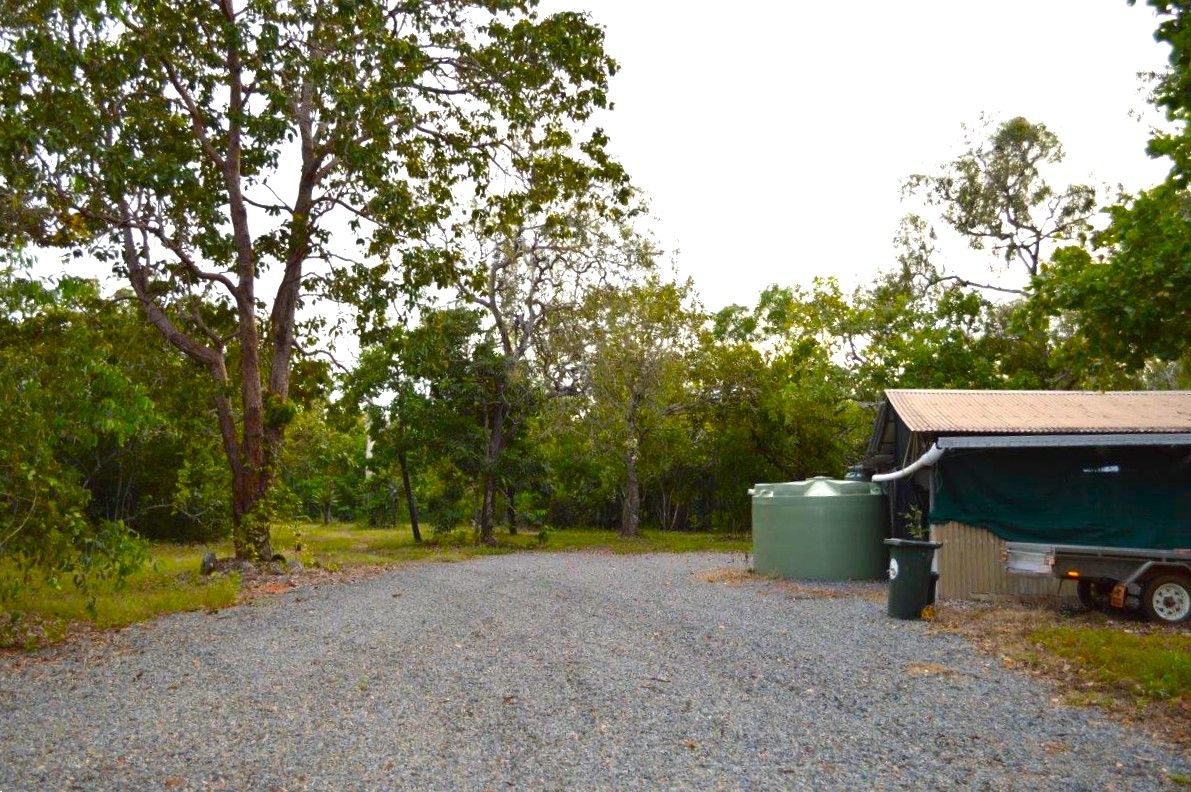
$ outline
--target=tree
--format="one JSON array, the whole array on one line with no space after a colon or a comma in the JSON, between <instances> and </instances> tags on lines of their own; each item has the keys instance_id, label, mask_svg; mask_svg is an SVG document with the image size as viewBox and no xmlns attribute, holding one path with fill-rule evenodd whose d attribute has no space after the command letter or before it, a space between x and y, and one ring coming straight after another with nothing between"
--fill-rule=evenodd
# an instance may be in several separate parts
<instances>
[{"instance_id":1,"label":"tree","mask_svg":"<svg viewBox=\"0 0 1191 792\"><path fill-rule=\"evenodd\" d=\"M933 174L916 174L907 181L906 192L920 195L940 211L943 221L977 250L990 249L1001 256L1007 266L1018 264L1027 279L1022 286L996 278L977 281L951 273L938 262L935 231L924 218L907 215L898 234L899 268L884 275L870 292L856 294L856 337L866 337L863 354L853 341L849 348L872 393L894 384L912 387L1007 387L1030 388L1071 387L1083 380L1083 373L1066 347L1068 333L1039 312L1034 296L1036 280L1057 245L1067 242L1085 244L1096 199L1096 189L1079 183L1059 188L1046 179L1047 168L1063 161L1061 141L1044 125L1018 117L993 127L984 140L967 139L968 151Z\"/></svg>"},{"instance_id":2,"label":"tree","mask_svg":"<svg viewBox=\"0 0 1191 792\"><path fill-rule=\"evenodd\" d=\"M325 404L314 403L300 410L291 425L288 439L280 459L279 472L281 480L300 502L303 514L318 516L324 524L329 524L341 511L352 515L359 504L365 469L365 434L363 421L350 419L339 421L347 426L336 425Z\"/></svg>"},{"instance_id":3,"label":"tree","mask_svg":"<svg viewBox=\"0 0 1191 792\"><path fill-rule=\"evenodd\" d=\"M691 407L702 395L692 391L691 368L704 315L692 306L692 285L661 282L655 275L641 283L620 287L609 287L592 292L583 310L579 351L574 358L581 371L581 388L587 398L581 402L581 417L597 449L617 462L623 501L620 531L623 536L635 536L639 532L641 509L640 476L643 451L670 418Z\"/></svg>"},{"instance_id":4,"label":"tree","mask_svg":"<svg viewBox=\"0 0 1191 792\"><path fill-rule=\"evenodd\" d=\"M897 237L898 267L880 274L872 285L857 289L846 303L833 283L822 285L816 298L834 307L829 322L842 341L842 351L855 373L857 396L868 401L879 399L883 390L892 387L931 388L1044 388L1067 382L1066 375L1054 369L1050 356L1052 337L1046 323L1030 323L1025 301L995 302L975 287L943 277L932 231L922 219L908 215Z\"/></svg>"},{"instance_id":5,"label":"tree","mask_svg":"<svg viewBox=\"0 0 1191 792\"><path fill-rule=\"evenodd\" d=\"M512 166L534 176L528 190L502 197L501 210L548 200L569 184L624 175L606 156L601 131L577 142L568 130L606 103L606 82L615 65L603 52L601 32L576 13L537 17L529 0L320 3L221 2L175 4L61 0L12 6L0 26L0 90L6 109L0 124L0 189L3 241L86 249L127 278L147 318L169 343L203 368L215 384L218 423L230 474L236 556L268 560L273 554L263 504L293 407L290 401L291 365L299 340L298 309L318 287L369 312L384 311L396 292L449 281L458 261L449 252L425 243L431 229L452 221L453 197L468 188L484 194L491 177ZM330 228L345 221L367 263L332 246ZM271 305L263 300L266 284L273 287Z\"/></svg>"},{"instance_id":6,"label":"tree","mask_svg":"<svg viewBox=\"0 0 1191 792\"><path fill-rule=\"evenodd\" d=\"M536 394L526 362L537 349L544 331L555 315L573 314L591 290L629 275L633 271L651 266L651 247L627 228L619 225L609 228L602 219L616 208L616 201L592 201L591 196L584 196L580 205L570 207L566 214L544 214L530 222L521 222L511 234L475 240L482 267L472 283L464 281L457 288L463 302L480 308L486 315L496 354L490 366L490 395L482 417L486 436L481 487L483 499L478 523L481 542L493 543L496 497L505 451L520 427L514 419L524 417L525 409Z\"/></svg>"},{"instance_id":7,"label":"tree","mask_svg":"<svg viewBox=\"0 0 1191 792\"><path fill-rule=\"evenodd\" d=\"M1191 304L1191 193L1191 129L1187 126L1191 111L1191 30L1186 21L1191 6L1184 2L1151 0L1150 4L1162 18L1154 38L1171 46L1168 71L1158 80L1153 100L1173 126L1154 134L1147 147L1151 156L1170 158L1170 174L1163 184L1125 198L1109 209L1110 225L1094 237L1094 254L1080 247L1066 247L1055 254L1053 263L1040 274L1036 286L1041 308L1073 324L1072 355L1091 369L1098 381L1110 380L1125 372L1138 372L1156 364L1180 368L1185 379L1191 371L1191 320L1187 306Z\"/></svg>"},{"instance_id":8,"label":"tree","mask_svg":"<svg viewBox=\"0 0 1191 792\"><path fill-rule=\"evenodd\" d=\"M480 312L475 309L422 307L416 327L389 327L372 335L372 343L362 351L359 365L346 380L345 401L361 404L368 415L373 439L373 470L385 476L395 464L404 490L409 517L416 539L420 542L419 513L415 495L422 472L434 467L437 484L448 484L452 492L458 489L456 472L478 477L482 470L486 436L482 428L489 396L487 389L494 358L493 351L480 329ZM446 511L456 513L458 504L450 502ZM440 507L447 499L440 490L437 495ZM436 522L446 522L440 513Z\"/></svg>"},{"instance_id":9,"label":"tree","mask_svg":"<svg viewBox=\"0 0 1191 792\"><path fill-rule=\"evenodd\" d=\"M916 174L906 182L909 193L924 193L929 203L941 207L943 220L979 251L987 247L1004 258L1006 264L1019 263L1029 277L1035 276L1049 252L1047 248L1057 242L1078 238L1088 230L1088 220L1095 207L1096 194L1092 186L1075 184L1059 191L1044 179L1042 167L1062 162L1064 154L1058 138L1044 125L1016 117L996 127L985 141L968 141L969 150L934 174ZM1003 286L972 283L956 276L945 276L950 280L982 288L1021 294L1023 290Z\"/></svg>"},{"instance_id":10,"label":"tree","mask_svg":"<svg viewBox=\"0 0 1191 792\"><path fill-rule=\"evenodd\" d=\"M91 496L88 511L91 521L121 521L143 538L201 541L226 538L231 520L226 507L228 476L211 407L213 383L182 357L171 354L164 339L144 321L137 306L125 289L109 299L98 298L81 307L72 320L72 332L81 333L106 352L108 363L135 386L136 390L152 403L151 420L138 431L123 437L107 435L69 461L82 475Z\"/></svg>"},{"instance_id":11,"label":"tree","mask_svg":"<svg viewBox=\"0 0 1191 792\"><path fill-rule=\"evenodd\" d=\"M732 307L717 315L713 324L715 343L712 354L714 374L706 379L732 384L721 388L721 397L709 403L707 423L715 428L714 450L708 455L715 461L715 479L726 504L725 518L736 525L746 525L744 489L759 481L803 479L818 475L841 475L871 428L872 416L860 401L856 372L845 366L851 353L848 322L853 320L853 309L833 280L819 280L810 289L769 287L762 293L755 308Z\"/></svg>"},{"instance_id":12,"label":"tree","mask_svg":"<svg viewBox=\"0 0 1191 792\"><path fill-rule=\"evenodd\" d=\"M1168 181L1110 209L1111 225L1095 239L1102 252L1097 257L1082 248L1063 248L1035 284L1040 305L1053 314L1068 314L1076 326L1073 355L1100 378L1111 377L1122 366L1129 371L1141 371L1150 360L1191 363L1191 224L1187 219L1191 195Z\"/></svg>"}]
</instances>

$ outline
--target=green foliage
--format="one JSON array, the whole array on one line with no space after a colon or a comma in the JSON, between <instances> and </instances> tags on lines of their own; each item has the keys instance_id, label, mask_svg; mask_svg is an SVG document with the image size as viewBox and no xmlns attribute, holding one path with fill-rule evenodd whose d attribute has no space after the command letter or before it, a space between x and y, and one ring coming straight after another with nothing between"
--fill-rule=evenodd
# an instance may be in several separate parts
<instances>
[{"instance_id":1,"label":"green foliage","mask_svg":"<svg viewBox=\"0 0 1191 792\"><path fill-rule=\"evenodd\" d=\"M436 534L446 535L463 526L470 527L474 510L473 505L477 482L464 474L448 459L441 459L423 471L416 489L419 501L425 505L424 516Z\"/></svg>"},{"instance_id":2,"label":"green foliage","mask_svg":"<svg viewBox=\"0 0 1191 792\"><path fill-rule=\"evenodd\" d=\"M1191 30L1185 21L1191 6L1178 0L1149 0L1161 20L1154 38L1170 45L1169 68L1159 79L1152 98L1173 126L1154 133L1147 148L1152 157L1168 157L1172 168L1166 182L1132 196L1125 196L1108 210L1111 222L1095 239L1095 256L1079 246L1061 249L1035 283L1040 309L1072 326L1070 358L1088 368L1094 381L1104 386L1157 365L1175 365L1175 374L1164 382L1150 377L1149 384L1160 387L1187 383L1187 372L1191 370L1191 321L1187 307L1191 302L1191 194L1187 191L1191 170L1191 92Z\"/></svg>"},{"instance_id":3,"label":"green foliage","mask_svg":"<svg viewBox=\"0 0 1191 792\"><path fill-rule=\"evenodd\" d=\"M899 236L899 268L882 274L871 287L856 291L849 306L837 313L836 328L843 341L843 352L855 371L857 392L865 399L877 399L886 387L935 388L1047 388L1061 383L1050 356L1053 339L1046 324L1037 324L1026 300L994 302L972 286L945 278L935 261L936 253L930 231L919 218L909 217Z\"/></svg>"},{"instance_id":4,"label":"green foliage","mask_svg":"<svg viewBox=\"0 0 1191 792\"><path fill-rule=\"evenodd\" d=\"M943 219L977 251L989 247L1008 263L1019 262L1030 276L1036 275L1047 252L1046 246L1057 241L1078 239L1089 229L1088 220L1095 207L1095 189L1087 185L1071 185L1060 191L1045 180L1043 167L1061 162L1065 154L1057 137L1044 125L1017 116L997 126L980 141L968 140L969 150L934 175L912 175L907 184L908 192L924 192L929 202L941 207Z\"/></svg>"},{"instance_id":5,"label":"green foliage","mask_svg":"<svg viewBox=\"0 0 1191 792\"><path fill-rule=\"evenodd\" d=\"M628 200L626 174L606 153L607 137L587 123L597 109L608 107L607 82L616 65L603 50L603 32L578 13L539 16L529 0L414 2L165 4L147 0L120 3L64 1L16 4L0 23L0 186L0 243L82 249L126 277L148 320L172 346L204 367L216 392L217 423L228 458L237 554L246 557L269 553L268 529L262 514L286 427L297 413L289 392L295 339L320 327L297 323L298 305L316 293L350 305L361 330L381 323L395 301L457 280L462 254L438 236L469 218L490 229L509 229L554 203L578 200L600 184L615 203ZM262 279L271 273L275 290L271 303L263 298ZM467 194L483 200L474 211L457 200ZM315 275L305 268L311 258L329 265ZM329 227L347 228L332 245ZM508 172L523 176L506 189Z\"/></svg>"},{"instance_id":6,"label":"green foliage","mask_svg":"<svg viewBox=\"0 0 1191 792\"><path fill-rule=\"evenodd\" d=\"M204 443L202 431L180 437L190 442L184 449L180 464L175 469L174 487L169 510L158 509L157 513L165 516L155 520L137 519L138 531L148 536L188 541L208 541L228 535L230 513L227 502L228 476L226 461L211 437ZM156 470L166 478L172 468L163 465Z\"/></svg>"},{"instance_id":7,"label":"green foliage","mask_svg":"<svg viewBox=\"0 0 1191 792\"><path fill-rule=\"evenodd\" d=\"M365 429L363 420L357 416L334 419L323 402L313 402L293 415L279 467L282 490L292 495L295 501L288 506L278 504L282 511L293 511L328 523L335 519L353 519L363 506L362 499L365 471Z\"/></svg>"},{"instance_id":8,"label":"green foliage","mask_svg":"<svg viewBox=\"0 0 1191 792\"><path fill-rule=\"evenodd\" d=\"M1170 181L1111 209L1112 224L1096 239L1104 253L1096 258L1081 247L1060 250L1035 284L1040 306L1052 314L1070 314L1077 328L1071 353L1102 379L1112 377L1117 370L1139 371L1151 360L1191 362L1191 265L1191 195Z\"/></svg>"},{"instance_id":9,"label":"green foliage","mask_svg":"<svg viewBox=\"0 0 1191 792\"><path fill-rule=\"evenodd\" d=\"M709 474L715 483L714 498L729 527L742 529L748 525L748 500L741 494L755 482L806 478L816 475L842 476L846 467L856 459L872 424L872 414L855 399L856 375L843 364L841 329L852 321L856 309L843 297L834 281L817 281L811 290L771 287L762 293L753 311L731 307L717 317L711 336L705 336L705 381L715 382L718 398L710 401L700 416L708 442Z\"/></svg>"},{"instance_id":10,"label":"green foliage","mask_svg":"<svg viewBox=\"0 0 1191 792\"><path fill-rule=\"evenodd\" d=\"M144 392L111 362L115 351L110 342L85 319L101 302L94 283L65 279L53 287L23 277L11 265L0 270L0 400L5 404L3 430L0 434L0 561L9 560L19 570L41 569L49 586L68 574L81 589L97 578L123 579L144 560L144 547L119 520L93 519L89 512L92 497L81 460L91 458L108 444L120 444L152 427L156 412ZM0 597L12 596L20 580L5 575Z\"/></svg>"},{"instance_id":11,"label":"green foliage","mask_svg":"<svg viewBox=\"0 0 1191 792\"><path fill-rule=\"evenodd\" d=\"M1191 5L1184 0L1147 0L1147 4L1157 13L1160 21L1154 36L1156 41L1170 45L1169 67L1159 80L1153 95L1154 104L1163 111L1173 128L1166 131L1156 131L1149 143L1148 150L1152 157L1169 157L1173 166L1168 184L1176 191L1186 189L1191 175L1191 130L1188 126L1191 116L1191 27L1187 23L1187 15L1191 10Z\"/></svg>"}]
</instances>

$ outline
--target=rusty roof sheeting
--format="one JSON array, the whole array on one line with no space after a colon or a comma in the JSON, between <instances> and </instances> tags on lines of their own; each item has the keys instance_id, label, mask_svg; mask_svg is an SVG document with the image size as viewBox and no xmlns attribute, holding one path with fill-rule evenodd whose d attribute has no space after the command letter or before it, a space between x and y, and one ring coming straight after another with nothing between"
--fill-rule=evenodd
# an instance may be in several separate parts
<instances>
[{"instance_id":1,"label":"rusty roof sheeting","mask_svg":"<svg viewBox=\"0 0 1191 792\"><path fill-rule=\"evenodd\" d=\"M890 404L911 431L938 433L951 432L981 434L1124 433L1191 432L1191 391L1109 391L920 390L894 389L885 392Z\"/></svg>"}]
</instances>

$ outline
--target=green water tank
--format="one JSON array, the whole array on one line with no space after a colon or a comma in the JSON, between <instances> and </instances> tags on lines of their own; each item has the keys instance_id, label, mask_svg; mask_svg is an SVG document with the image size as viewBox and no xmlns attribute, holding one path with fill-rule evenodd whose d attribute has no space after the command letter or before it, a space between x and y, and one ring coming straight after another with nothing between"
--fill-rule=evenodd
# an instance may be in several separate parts
<instances>
[{"instance_id":1,"label":"green water tank","mask_svg":"<svg viewBox=\"0 0 1191 792\"><path fill-rule=\"evenodd\" d=\"M888 502L879 485L870 482L817 477L807 481L759 484L749 491L752 496L752 531L755 573L793 579L826 580L882 579L887 577L888 553L883 541L890 536Z\"/></svg>"}]
</instances>

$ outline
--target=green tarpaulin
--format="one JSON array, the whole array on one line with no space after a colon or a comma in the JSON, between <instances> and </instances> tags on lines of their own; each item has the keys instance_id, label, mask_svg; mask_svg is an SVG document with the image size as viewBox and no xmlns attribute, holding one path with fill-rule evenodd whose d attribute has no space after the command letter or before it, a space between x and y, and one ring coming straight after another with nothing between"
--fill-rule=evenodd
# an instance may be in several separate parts
<instances>
[{"instance_id":1,"label":"green tarpaulin","mask_svg":"<svg viewBox=\"0 0 1191 792\"><path fill-rule=\"evenodd\" d=\"M937 487L930 521L937 523L956 521L988 529L1006 541L1169 549L1191 547L1191 450L1186 447L1162 448L1122 447L1104 448L949 449L936 467Z\"/></svg>"}]
</instances>

